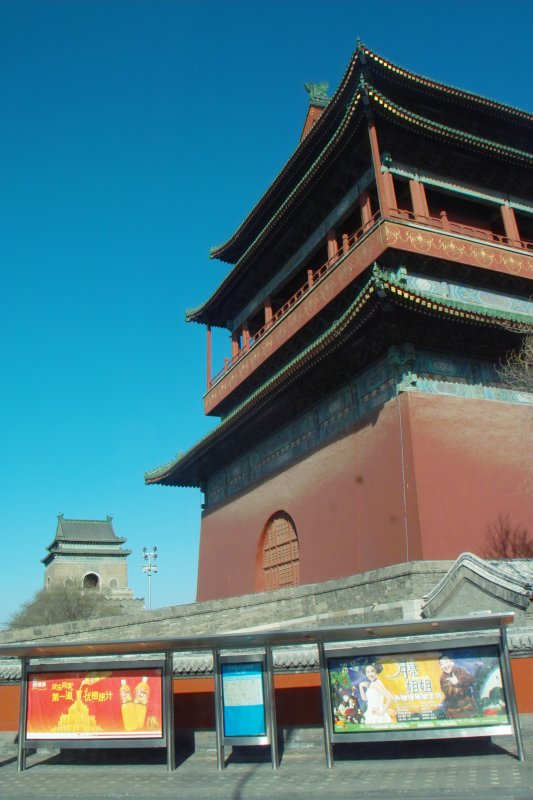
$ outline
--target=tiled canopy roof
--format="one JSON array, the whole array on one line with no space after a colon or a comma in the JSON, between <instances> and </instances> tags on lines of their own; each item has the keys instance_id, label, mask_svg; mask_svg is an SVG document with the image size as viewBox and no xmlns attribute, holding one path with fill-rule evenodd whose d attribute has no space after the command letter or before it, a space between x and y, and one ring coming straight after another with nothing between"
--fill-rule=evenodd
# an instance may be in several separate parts
<instances>
[{"instance_id":1,"label":"tiled canopy roof","mask_svg":"<svg viewBox=\"0 0 533 800\"><path fill-rule=\"evenodd\" d=\"M112 523L112 517L108 517L104 520L72 520L63 518L60 514L56 535L57 538L66 539L70 541L89 542L109 542L116 543L125 541L125 539L116 536Z\"/></svg>"},{"instance_id":2,"label":"tiled canopy roof","mask_svg":"<svg viewBox=\"0 0 533 800\"><path fill-rule=\"evenodd\" d=\"M126 542L126 538L116 536L112 523L112 517L108 516L105 520L67 520L62 514L58 516L58 522L54 540L47 547L48 554L40 561L45 564L49 564L56 554L65 552L64 547L68 542L70 555L76 552L76 548L83 554L92 553L91 547L95 546L94 552L101 556L105 555L125 557L130 554L131 550L124 550L120 545Z\"/></svg>"}]
</instances>

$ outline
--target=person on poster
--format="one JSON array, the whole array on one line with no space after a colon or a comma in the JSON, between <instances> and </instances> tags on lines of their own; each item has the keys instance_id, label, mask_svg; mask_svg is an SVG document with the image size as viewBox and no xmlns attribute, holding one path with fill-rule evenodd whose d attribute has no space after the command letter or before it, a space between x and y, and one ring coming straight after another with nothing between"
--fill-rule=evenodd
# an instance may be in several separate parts
<instances>
[{"instance_id":1,"label":"person on poster","mask_svg":"<svg viewBox=\"0 0 533 800\"><path fill-rule=\"evenodd\" d=\"M472 689L476 677L465 669L457 666L449 656L442 654L439 660L442 671L440 679L440 686L445 698L443 705L446 714L450 719L475 717L478 712Z\"/></svg>"},{"instance_id":2,"label":"person on poster","mask_svg":"<svg viewBox=\"0 0 533 800\"><path fill-rule=\"evenodd\" d=\"M391 717L388 711L393 698L391 694L386 688L379 677L379 673L384 669L379 662L369 663L365 668L365 673L367 680L360 682L359 687L362 699L367 704L364 719L364 723L391 723Z\"/></svg>"}]
</instances>

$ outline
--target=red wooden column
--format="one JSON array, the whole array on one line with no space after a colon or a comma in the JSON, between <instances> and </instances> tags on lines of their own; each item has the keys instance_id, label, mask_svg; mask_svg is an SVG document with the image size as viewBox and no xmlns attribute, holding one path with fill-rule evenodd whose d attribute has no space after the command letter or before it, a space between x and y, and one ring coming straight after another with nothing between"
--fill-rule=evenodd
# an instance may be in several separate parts
<instances>
[{"instance_id":1,"label":"red wooden column","mask_svg":"<svg viewBox=\"0 0 533 800\"><path fill-rule=\"evenodd\" d=\"M207 389L211 388L210 387L212 375L212 341L211 326L207 324L206 335L206 348L207 352L206 363L206 369Z\"/></svg>"},{"instance_id":2,"label":"red wooden column","mask_svg":"<svg viewBox=\"0 0 533 800\"><path fill-rule=\"evenodd\" d=\"M243 322L242 331L242 349L248 349L250 340L249 325L249 321L247 320Z\"/></svg>"},{"instance_id":3,"label":"red wooden column","mask_svg":"<svg viewBox=\"0 0 533 800\"><path fill-rule=\"evenodd\" d=\"M409 185L414 215L429 218L429 211L425 191L423 184L415 180L410 180Z\"/></svg>"},{"instance_id":4,"label":"red wooden column","mask_svg":"<svg viewBox=\"0 0 533 800\"><path fill-rule=\"evenodd\" d=\"M328 231L327 236L327 256L328 262L336 258L338 254L338 245L336 235L336 231L334 227Z\"/></svg>"},{"instance_id":5,"label":"red wooden column","mask_svg":"<svg viewBox=\"0 0 533 800\"><path fill-rule=\"evenodd\" d=\"M441 210L439 213L439 216L444 230L450 230L450 226L449 221L447 214L445 210Z\"/></svg>"},{"instance_id":6,"label":"red wooden column","mask_svg":"<svg viewBox=\"0 0 533 800\"><path fill-rule=\"evenodd\" d=\"M264 324L267 325L271 322L273 316L272 303L271 298L267 297L264 302Z\"/></svg>"},{"instance_id":7,"label":"red wooden column","mask_svg":"<svg viewBox=\"0 0 533 800\"><path fill-rule=\"evenodd\" d=\"M395 191L393 178L392 173L387 170L383 174L383 180L384 188L387 200L388 207L393 209L397 209L398 207Z\"/></svg>"},{"instance_id":8,"label":"red wooden column","mask_svg":"<svg viewBox=\"0 0 533 800\"><path fill-rule=\"evenodd\" d=\"M373 119L368 119L368 125L369 137L377 190L380 209L383 216L387 215L390 207L389 196L384 184L380 154L375 123Z\"/></svg>"},{"instance_id":9,"label":"red wooden column","mask_svg":"<svg viewBox=\"0 0 533 800\"><path fill-rule=\"evenodd\" d=\"M369 191L365 190L361 195L359 199L361 215L363 229L366 230L370 223L372 218L372 212L370 196Z\"/></svg>"},{"instance_id":10,"label":"red wooden column","mask_svg":"<svg viewBox=\"0 0 533 800\"><path fill-rule=\"evenodd\" d=\"M520 242L520 234L518 228L514 211L509 205L502 205L500 208L506 237L513 242Z\"/></svg>"},{"instance_id":11,"label":"red wooden column","mask_svg":"<svg viewBox=\"0 0 533 800\"><path fill-rule=\"evenodd\" d=\"M240 332L236 331L232 333L231 343L232 347L231 354L232 359L238 355L239 349L239 333Z\"/></svg>"}]
</instances>

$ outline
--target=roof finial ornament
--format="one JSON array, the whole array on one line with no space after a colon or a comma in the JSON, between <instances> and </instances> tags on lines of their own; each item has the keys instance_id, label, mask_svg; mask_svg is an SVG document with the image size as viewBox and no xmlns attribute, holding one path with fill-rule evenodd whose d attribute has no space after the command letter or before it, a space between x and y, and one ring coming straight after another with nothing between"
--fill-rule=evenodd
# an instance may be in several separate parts
<instances>
[{"instance_id":1,"label":"roof finial ornament","mask_svg":"<svg viewBox=\"0 0 533 800\"><path fill-rule=\"evenodd\" d=\"M355 53L356 53L361 65L365 65L366 63L365 48L361 38L357 36Z\"/></svg>"},{"instance_id":2,"label":"roof finial ornament","mask_svg":"<svg viewBox=\"0 0 533 800\"><path fill-rule=\"evenodd\" d=\"M309 95L309 104L321 107L326 107L328 104L330 99L327 94L329 86L329 82L322 82L318 83L305 83L304 86Z\"/></svg>"}]
</instances>

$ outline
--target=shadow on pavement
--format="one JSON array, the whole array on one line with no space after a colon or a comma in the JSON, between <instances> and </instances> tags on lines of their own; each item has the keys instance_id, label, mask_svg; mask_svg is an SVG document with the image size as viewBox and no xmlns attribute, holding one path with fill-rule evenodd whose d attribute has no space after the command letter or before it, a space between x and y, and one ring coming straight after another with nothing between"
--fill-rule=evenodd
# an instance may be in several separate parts
<instances>
[{"instance_id":1,"label":"shadow on pavement","mask_svg":"<svg viewBox=\"0 0 533 800\"><path fill-rule=\"evenodd\" d=\"M334 744L334 758L339 761L346 760L375 760L450 758L467 757L494 754L506 754L516 758L514 751L510 751L487 738L481 738L441 740L403 741L394 742Z\"/></svg>"}]
</instances>

